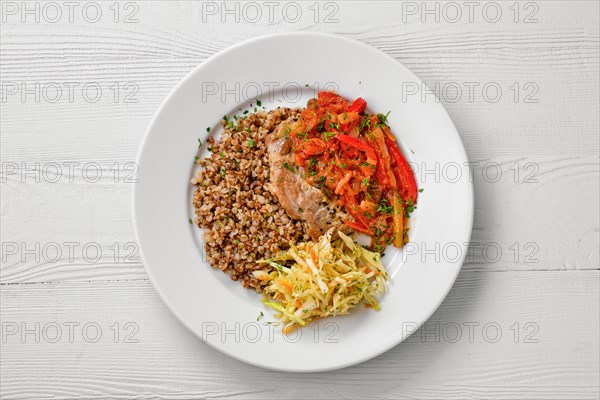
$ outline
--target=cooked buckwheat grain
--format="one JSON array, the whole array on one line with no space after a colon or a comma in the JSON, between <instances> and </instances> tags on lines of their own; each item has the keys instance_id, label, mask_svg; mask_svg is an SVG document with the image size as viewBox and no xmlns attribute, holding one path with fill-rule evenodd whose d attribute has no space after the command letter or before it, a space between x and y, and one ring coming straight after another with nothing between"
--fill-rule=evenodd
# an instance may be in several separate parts
<instances>
[{"instance_id":1,"label":"cooked buckwheat grain","mask_svg":"<svg viewBox=\"0 0 600 400\"><path fill-rule=\"evenodd\" d=\"M207 142L212 149L211 156L196 162L202 168L198 174L191 182L197 186L193 199L198 227L205 228L205 254L212 267L220 269L229 274L233 280L238 280L246 287L261 291L260 282L252 276L252 271L266 267L255 262L260 259L269 257L274 253L295 243L309 240L302 222L292 220L267 188L269 181L269 166L265 138L271 132L284 120L298 118L299 110L284 108L279 108L269 112L261 111L236 120L237 124L223 121L224 130L219 141L209 138Z\"/></svg>"}]
</instances>

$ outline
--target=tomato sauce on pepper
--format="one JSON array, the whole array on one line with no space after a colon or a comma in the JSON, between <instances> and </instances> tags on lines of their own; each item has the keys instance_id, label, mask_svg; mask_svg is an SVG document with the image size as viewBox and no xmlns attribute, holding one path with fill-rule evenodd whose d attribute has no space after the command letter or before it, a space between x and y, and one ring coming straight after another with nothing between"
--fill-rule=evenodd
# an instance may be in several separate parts
<instances>
[{"instance_id":1,"label":"tomato sauce on pepper","mask_svg":"<svg viewBox=\"0 0 600 400\"><path fill-rule=\"evenodd\" d=\"M351 103L337 94L329 91L319 93L316 99L311 99L289 133L294 141L293 149L296 163L305 169L308 182L322 190L331 201L337 201L354 220L343 221L352 229L371 236L371 249L381 252L390 244L401 248L407 241L407 224L409 215L417 202L418 190L413 171L403 155L387 124L387 117L381 114L374 115L366 112L367 102L359 97Z\"/></svg>"}]
</instances>

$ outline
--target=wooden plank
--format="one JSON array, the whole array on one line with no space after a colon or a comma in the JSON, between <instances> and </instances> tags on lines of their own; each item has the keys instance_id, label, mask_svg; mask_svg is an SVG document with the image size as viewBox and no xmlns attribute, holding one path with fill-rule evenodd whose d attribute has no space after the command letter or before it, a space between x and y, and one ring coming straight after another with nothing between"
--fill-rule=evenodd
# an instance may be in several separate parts
<instances>
[{"instance_id":1,"label":"wooden plank","mask_svg":"<svg viewBox=\"0 0 600 400\"><path fill-rule=\"evenodd\" d=\"M202 343L176 321L160 300L149 283L144 281L11 285L4 285L2 291L2 311L5 337L2 346L2 398L140 397L183 398L189 397L276 398L405 398L418 397L441 398L471 397L482 398L598 398L599 271L558 271L554 272L462 272L446 300L424 327L402 344L374 360L337 372L310 374L274 373L246 365L222 355ZM95 344L85 341L96 337L95 327L90 328L84 336L82 327L88 323L97 323L103 333ZM37 321L40 325L39 344L33 332L21 337L21 324L33 331ZM56 337L52 322L62 326L62 337L54 343L49 343ZM72 344L66 323L75 323ZM119 338L115 344L115 322L119 323ZM20 332L9 335L15 323ZM496 329L502 334L497 340ZM125 340L137 328L137 333Z\"/></svg>"}]
</instances>

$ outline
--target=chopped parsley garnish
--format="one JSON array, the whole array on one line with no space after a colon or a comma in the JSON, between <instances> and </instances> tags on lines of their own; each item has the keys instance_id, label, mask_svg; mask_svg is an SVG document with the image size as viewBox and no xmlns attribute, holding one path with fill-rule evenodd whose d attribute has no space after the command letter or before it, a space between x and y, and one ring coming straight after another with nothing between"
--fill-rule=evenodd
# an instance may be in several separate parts
<instances>
[{"instance_id":1,"label":"chopped parsley garnish","mask_svg":"<svg viewBox=\"0 0 600 400\"><path fill-rule=\"evenodd\" d=\"M225 158L225 154L222 152L220 152L218 153L221 158Z\"/></svg>"},{"instance_id":2,"label":"chopped parsley garnish","mask_svg":"<svg viewBox=\"0 0 600 400\"><path fill-rule=\"evenodd\" d=\"M262 102L259 100L256 101L257 106L260 106L258 107L262 106Z\"/></svg>"},{"instance_id":3,"label":"chopped parsley garnish","mask_svg":"<svg viewBox=\"0 0 600 400\"><path fill-rule=\"evenodd\" d=\"M206 130L207 133L210 132L211 128L209 127L207 127Z\"/></svg>"},{"instance_id":4,"label":"chopped parsley garnish","mask_svg":"<svg viewBox=\"0 0 600 400\"><path fill-rule=\"evenodd\" d=\"M339 123L335 122L337 123L330 122L327 127L331 129L333 127L335 129L340 130L340 126Z\"/></svg>"},{"instance_id":5,"label":"chopped parsley garnish","mask_svg":"<svg viewBox=\"0 0 600 400\"><path fill-rule=\"evenodd\" d=\"M296 170L295 166L291 165L286 162L283 162L283 167L295 173L296 171Z\"/></svg>"},{"instance_id":6,"label":"chopped parsley garnish","mask_svg":"<svg viewBox=\"0 0 600 400\"><path fill-rule=\"evenodd\" d=\"M304 141L308 139L308 133L304 132L299 132L296 134L298 138Z\"/></svg>"},{"instance_id":7,"label":"chopped parsley garnish","mask_svg":"<svg viewBox=\"0 0 600 400\"><path fill-rule=\"evenodd\" d=\"M299 213L303 213L303 209L299 207L298 206L298 211Z\"/></svg>"},{"instance_id":8,"label":"chopped parsley garnish","mask_svg":"<svg viewBox=\"0 0 600 400\"><path fill-rule=\"evenodd\" d=\"M414 204L412 198L406 202L405 209L404 217L407 218L409 218L410 214L417 208Z\"/></svg>"},{"instance_id":9,"label":"chopped parsley garnish","mask_svg":"<svg viewBox=\"0 0 600 400\"><path fill-rule=\"evenodd\" d=\"M380 123L379 126L383 126L387 125L388 121L388 117L390 113L390 111L388 111L388 113L384 115L382 114L377 114L377 117Z\"/></svg>"},{"instance_id":10,"label":"chopped parsley garnish","mask_svg":"<svg viewBox=\"0 0 600 400\"><path fill-rule=\"evenodd\" d=\"M242 113L245 115L249 113L249 112L250 111L246 110Z\"/></svg>"},{"instance_id":11,"label":"chopped parsley garnish","mask_svg":"<svg viewBox=\"0 0 600 400\"><path fill-rule=\"evenodd\" d=\"M323 136L325 140L329 140L335 137L339 133L335 132L325 132L324 131Z\"/></svg>"},{"instance_id":12,"label":"chopped parsley garnish","mask_svg":"<svg viewBox=\"0 0 600 400\"><path fill-rule=\"evenodd\" d=\"M202 142L200 138L198 138L198 143L199 143L198 147L200 148L202 146Z\"/></svg>"},{"instance_id":13,"label":"chopped parsley garnish","mask_svg":"<svg viewBox=\"0 0 600 400\"><path fill-rule=\"evenodd\" d=\"M256 321L258 321L264 317L264 313L261 311L259 315L256 319Z\"/></svg>"},{"instance_id":14,"label":"chopped parsley garnish","mask_svg":"<svg viewBox=\"0 0 600 400\"><path fill-rule=\"evenodd\" d=\"M190 225L194 223L193 222L191 218L189 219L188 220L188 221Z\"/></svg>"},{"instance_id":15,"label":"chopped parsley garnish","mask_svg":"<svg viewBox=\"0 0 600 400\"><path fill-rule=\"evenodd\" d=\"M361 120L359 129L360 131L367 130L367 131L370 130L371 126L371 122L370 117L369 115L364 115Z\"/></svg>"},{"instance_id":16,"label":"chopped parsley garnish","mask_svg":"<svg viewBox=\"0 0 600 400\"><path fill-rule=\"evenodd\" d=\"M253 148L255 145L255 141L252 139L251 138L248 142L248 146L249 148Z\"/></svg>"},{"instance_id":17,"label":"chopped parsley garnish","mask_svg":"<svg viewBox=\"0 0 600 400\"><path fill-rule=\"evenodd\" d=\"M321 133L322 132L325 130L325 126L326 118L324 117L318 122L317 127L317 132Z\"/></svg>"},{"instance_id":18,"label":"chopped parsley garnish","mask_svg":"<svg viewBox=\"0 0 600 400\"><path fill-rule=\"evenodd\" d=\"M422 188L418 189L419 192L421 193L425 190Z\"/></svg>"},{"instance_id":19,"label":"chopped parsley garnish","mask_svg":"<svg viewBox=\"0 0 600 400\"><path fill-rule=\"evenodd\" d=\"M194 159L196 161L200 158L197 156L195 156Z\"/></svg>"},{"instance_id":20,"label":"chopped parsley garnish","mask_svg":"<svg viewBox=\"0 0 600 400\"><path fill-rule=\"evenodd\" d=\"M378 212L390 214L393 210L393 207L390 205L389 204L386 199L383 199L380 204L379 203L376 209Z\"/></svg>"}]
</instances>

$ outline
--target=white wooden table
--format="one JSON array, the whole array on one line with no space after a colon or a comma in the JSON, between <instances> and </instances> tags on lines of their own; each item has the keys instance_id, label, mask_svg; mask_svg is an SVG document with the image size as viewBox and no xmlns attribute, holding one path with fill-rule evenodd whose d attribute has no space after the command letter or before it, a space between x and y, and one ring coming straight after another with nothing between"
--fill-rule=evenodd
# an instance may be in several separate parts
<instances>
[{"instance_id":1,"label":"white wooden table","mask_svg":"<svg viewBox=\"0 0 600 400\"><path fill-rule=\"evenodd\" d=\"M599 395L599 4L595 1L475 2L471 3L371 2L234 3L178 1L2 2L1 38L2 267L1 272L1 398L296 398L496 398L597 399ZM387 52L435 88L458 128L475 169L475 215L472 250L450 294L425 326L405 343L366 363L339 371L315 374L274 373L242 364L201 343L175 319L155 293L139 259L132 226L131 201L136 152L150 119L171 88L199 63L228 46L257 35L292 30L326 31L354 38Z\"/></svg>"}]
</instances>

